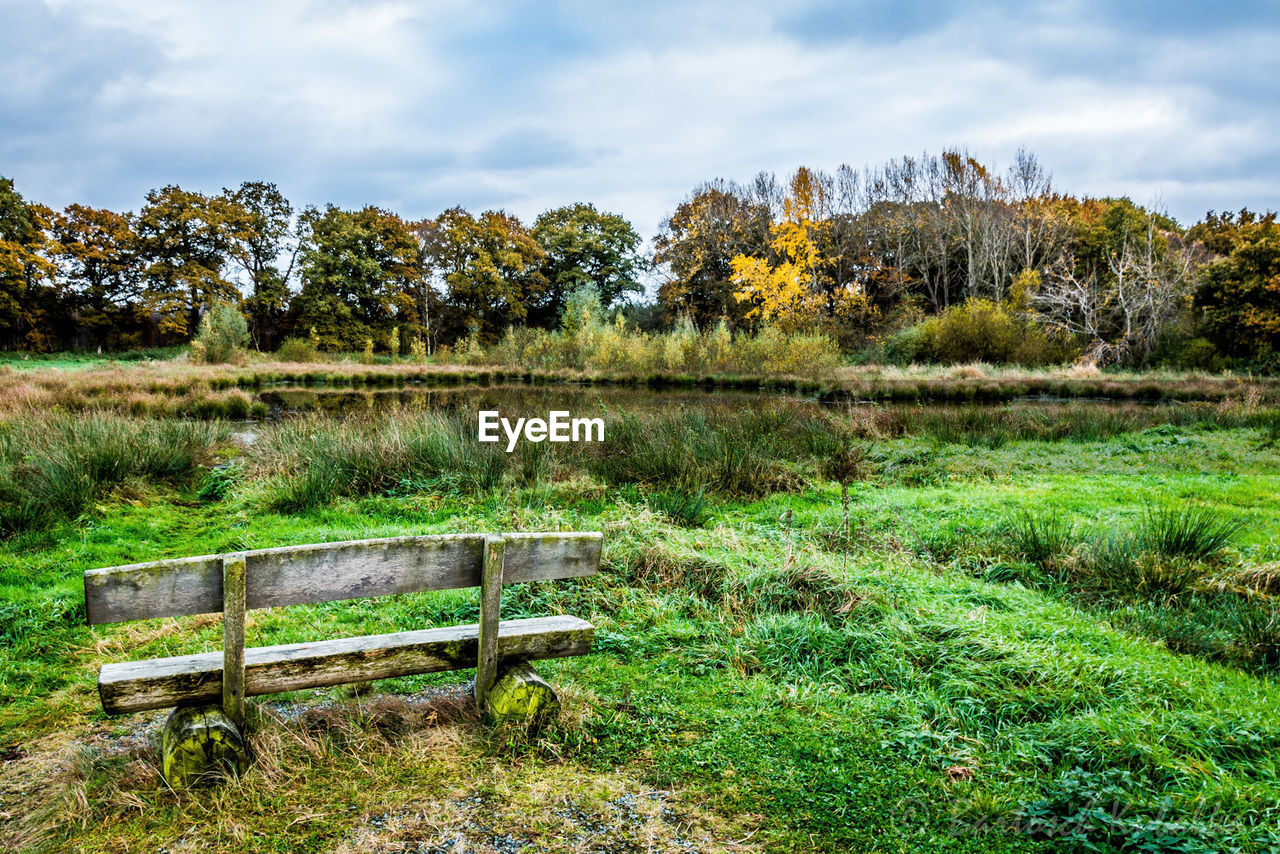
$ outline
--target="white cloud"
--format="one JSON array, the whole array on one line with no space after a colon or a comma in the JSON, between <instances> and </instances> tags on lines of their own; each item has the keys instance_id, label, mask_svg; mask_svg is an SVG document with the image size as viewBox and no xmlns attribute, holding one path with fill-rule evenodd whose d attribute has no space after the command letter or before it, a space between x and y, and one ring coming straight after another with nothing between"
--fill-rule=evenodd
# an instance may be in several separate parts
<instances>
[{"instance_id":1,"label":"white cloud","mask_svg":"<svg viewBox=\"0 0 1280 854\"><path fill-rule=\"evenodd\" d=\"M0 103L0 172L14 175L26 195L60 205L72 201L135 208L148 188L172 182L207 190L257 177L276 181L298 203L383 204L410 216L431 215L450 205L502 206L530 220L547 207L585 199L628 216L647 235L696 182L719 176L745 180L761 169L786 172L798 165L875 164L897 155L961 144L983 159L1008 162L1019 144L1031 144L1065 190L1094 194L1128 194L1142 202L1157 194L1184 220L1208 208L1277 207L1280 194L1279 38L1273 22L1244 22L1245 32L1148 34L1136 24L1108 23L1083 4L929 17L891 31L825 32L820 9L799 30L782 25L804 4L752 5L686 2L640 7L315 2L168 4L58 0L47 5L18 4L33 34L0 52L0 71L21 87Z\"/></svg>"}]
</instances>

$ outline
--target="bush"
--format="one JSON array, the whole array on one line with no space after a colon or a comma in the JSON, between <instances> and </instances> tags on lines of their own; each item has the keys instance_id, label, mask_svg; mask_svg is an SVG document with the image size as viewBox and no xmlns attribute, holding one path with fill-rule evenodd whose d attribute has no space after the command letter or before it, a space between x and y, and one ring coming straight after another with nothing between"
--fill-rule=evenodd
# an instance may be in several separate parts
<instances>
[{"instance_id":1,"label":"bush","mask_svg":"<svg viewBox=\"0 0 1280 854\"><path fill-rule=\"evenodd\" d=\"M322 359L316 346L311 340L302 338L291 338L285 340L276 352L276 356L279 361L297 363L308 363L317 362Z\"/></svg>"},{"instance_id":2,"label":"bush","mask_svg":"<svg viewBox=\"0 0 1280 854\"><path fill-rule=\"evenodd\" d=\"M883 358L886 363L898 365L907 365L916 361L925 345L923 323L898 331L885 341L883 347Z\"/></svg>"},{"instance_id":3,"label":"bush","mask_svg":"<svg viewBox=\"0 0 1280 854\"><path fill-rule=\"evenodd\" d=\"M226 302L219 302L214 304L210 310L202 319L196 336L192 343L192 357L194 361L212 364L231 362L243 354L249 342L247 321L235 306Z\"/></svg>"},{"instance_id":4,"label":"bush","mask_svg":"<svg viewBox=\"0 0 1280 854\"><path fill-rule=\"evenodd\" d=\"M962 304L951 307L894 336L886 345L886 357L896 362L915 360L949 364L976 362L1033 366L1064 363L1076 353L1070 342L1049 336L1040 326L1022 317L1003 304L980 298L970 298Z\"/></svg>"},{"instance_id":5,"label":"bush","mask_svg":"<svg viewBox=\"0 0 1280 854\"><path fill-rule=\"evenodd\" d=\"M1212 342L1203 337L1178 337L1169 335L1158 340L1147 364L1181 370L1199 370L1219 373L1227 365L1227 361Z\"/></svg>"}]
</instances>

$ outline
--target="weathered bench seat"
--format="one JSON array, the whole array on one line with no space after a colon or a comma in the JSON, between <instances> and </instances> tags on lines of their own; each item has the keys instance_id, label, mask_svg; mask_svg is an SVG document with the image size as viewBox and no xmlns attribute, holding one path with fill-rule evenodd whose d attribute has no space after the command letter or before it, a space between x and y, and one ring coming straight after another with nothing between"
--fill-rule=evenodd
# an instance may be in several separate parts
<instances>
[{"instance_id":1,"label":"weathered bench seat","mask_svg":"<svg viewBox=\"0 0 1280 854\"><path fill-rule=\"evenodd\" d=\"M245 649L245 696L250 696L474 667L478 657L479 623L467 625ZM173 707L181 703L220 702L222 695L223 653L214 652L130 662L110 663L101 668L98 687L105 712L115 714ZM595 627L576 617L562 615L499 622L497 652L499 663L559 658L590 653Z\"/></svg>"}]
</instances>

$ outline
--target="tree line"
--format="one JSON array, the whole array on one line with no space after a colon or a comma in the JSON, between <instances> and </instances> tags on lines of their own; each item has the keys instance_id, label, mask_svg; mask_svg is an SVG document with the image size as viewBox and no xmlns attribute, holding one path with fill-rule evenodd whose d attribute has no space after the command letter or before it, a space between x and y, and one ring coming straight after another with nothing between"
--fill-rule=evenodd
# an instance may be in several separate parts
<instances>
[{"instance_id":1,"label":"tree line","mask_svg":"<svg viewBox=\"0 0 1280 854\"><path fill-rule=\"evenodd\" d=\"M169 186L150 192L137 215L74 204L59 212L24 200L8 179L0 179L0 344L9 349L115 349L185 343L197 332L201 318L217 304L233 303L244 313L254 347L271 351L292 334L311 338L326 350L359 350L370 340L383 350L394 327L402 343L417 339L430 346L472 334L491 339L513 323L548 327L557 323L567 297L576 287L595 286L602 304L611 306L639 289L637 278L644 262L639 236L626 220L583 202L546 212L529 228L502 210L475 215L456 207L432 219L411 221L374 206L348 211L333 205L296 211L274 184L252 181L213 196Z\"/></svg>"},{"instance_id":2,"label":"tree line","mask_svg":"<svg viewBox=\"0 0 1280 854\"><path fill-rule=\"evenodd\" d=\"M0 179L0 346L10 349L115 349L185 343L214 305L233 304L244 314L254 347L270 351L290 337L306 337L325 351L454 346L463 338L492 342L512 325L557 329L569 303L582 296L648 330L687 319L700 326L826 333L847 351L894 359L1049 361L1076 356L1101 364L1280 367L1280 237L1275 213L1210 214L1190 227L1126 198L1082 198L1058 191L1035 156L1023 150L1002 174L958 150L861 169L842 166L833 173L802 167L783 179L765 172L746 184L717 180L698 185L670 214L647 249L627 219L583 202L544 212L529 226L502 210L473 214L459 207L417 222L376 207L296 209L273 184L253 181L211 196L171 186L151 191L136 215L72 204L60 212L23 198L9 179ZM646 301L639 279L651 269L660 283L654 300Z\"/></svg>"}]
</instances>

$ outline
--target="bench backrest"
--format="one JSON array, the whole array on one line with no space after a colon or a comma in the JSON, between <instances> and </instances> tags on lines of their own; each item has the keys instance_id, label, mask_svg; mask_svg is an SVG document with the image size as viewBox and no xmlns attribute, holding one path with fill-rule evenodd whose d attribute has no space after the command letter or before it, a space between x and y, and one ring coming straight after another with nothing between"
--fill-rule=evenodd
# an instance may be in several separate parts
<instances>
[{"instance_id":1,"label":"bench backrest","mask_svg":"<svg viewBox=\"0 0 1280 854\"><path fill-rule=\"evenodd\" d=\"M255 609L438 590L481 586L486 534L402 537L295 546L241 552L245 562L245 609ZM223 612L223 562L228 555L204 555L86 571L84 578L88 622L92 625L133 620ZM502 584L589 576L598 570L603 535L590 533L505 533Z\"/></svg>"}]
</instances>

